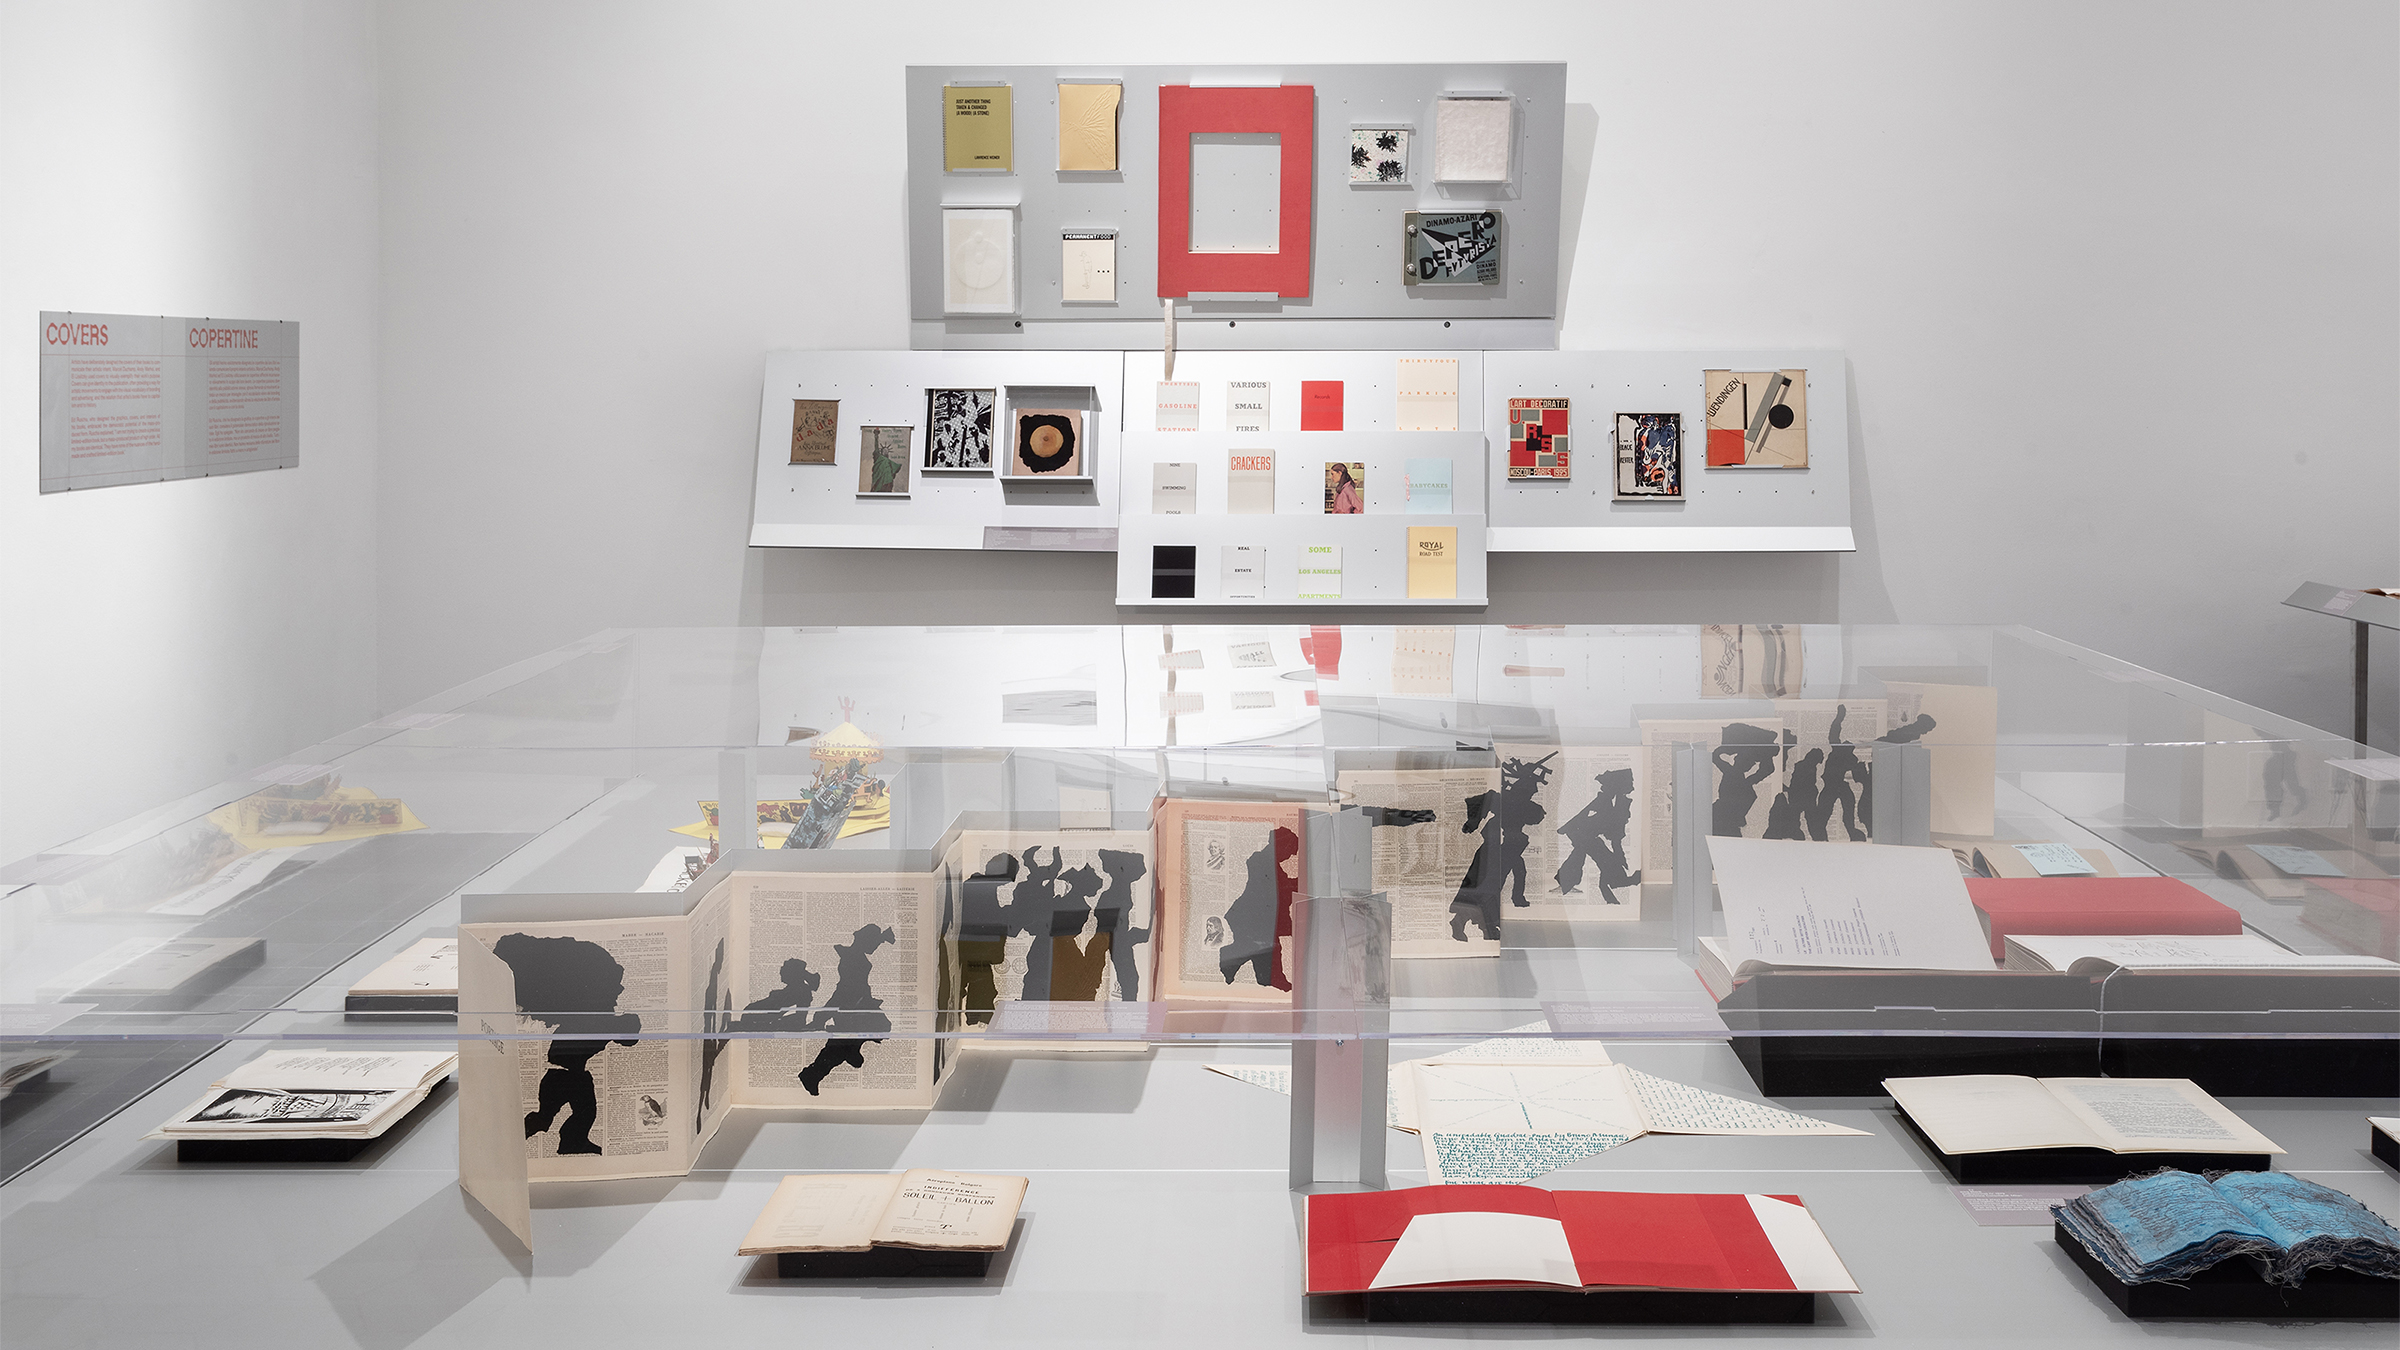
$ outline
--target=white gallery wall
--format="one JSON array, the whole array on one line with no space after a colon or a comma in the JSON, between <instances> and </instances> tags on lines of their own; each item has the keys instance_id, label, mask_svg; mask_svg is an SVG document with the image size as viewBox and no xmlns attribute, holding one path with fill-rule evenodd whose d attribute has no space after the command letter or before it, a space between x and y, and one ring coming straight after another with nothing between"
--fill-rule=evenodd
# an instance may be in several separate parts
<instances>
[{"instance_id":1,"label":"white gallery wall","mask_svg":"<svg viewBox=\"0 0 2400 1350\"><path fill-rule=\"evenodd\" d=\"M8 1L0 13L0 343L0 583L0 862L35 852L242 771L374 715L377 121L372 7L317 0L154 0L93 5ZM296 320L302 327L302 465L295 470L38 495L38 313L67 310Z\"/></svg>"},{"instance_id":2,"label":"white gallery wall","mask_svg":"<svg viewBox=\"0 0 2400 1350\"><path fill-rule=\"evenodd\" d=\"M609 624L1113 621L1109 557L752 551L743 547L762 352L779 347L904 347L902 67L927 62L1549 59L1568 62L1571 267L1561 344L1580 347L1835 346L1850 353L1859 553L1838 557L1501 556L1491 569L1493 619L2024 622L2326 727L2348 727L2347 630L2276 603L2301 579L2400 585L2400 13L2387 4L1558 3L1127 6L915 1L874 6L407 3L383 11L385 298L380 669L390 704ZM2385 676L2380 739L2391 744L2400 687Z\"/></svg>"},{"instance_id":3,"label":"white gallery wall","mask_svg":"<svg viewBox=\"0 0 2400 1350\"><path fill-rule=\"evenodd\" d=\"M0 859L44 847L515 659L610 625L1115 621L1109 557L752 551L744 545L762 355L773 348L904 346L902 67L918 62L1560 59L1569 65L1566 347L1837 346L1850 354L1856 555L1496 557L1492 620L2025 622L2325 727L2347 726L2348 632L2275 603L2300 580L2400 584L2400 22L2389 0L2309 4L1542 3L1091 7L985 0L882 4L210 0L92 6L0 0L0 289L22 344L0 391ZM301 470L37 497L33 327L42 308L294 318L303 324ZM2377 740L2400 743L2400 644L2378 643Z\"/></svg>"}]
</instances>

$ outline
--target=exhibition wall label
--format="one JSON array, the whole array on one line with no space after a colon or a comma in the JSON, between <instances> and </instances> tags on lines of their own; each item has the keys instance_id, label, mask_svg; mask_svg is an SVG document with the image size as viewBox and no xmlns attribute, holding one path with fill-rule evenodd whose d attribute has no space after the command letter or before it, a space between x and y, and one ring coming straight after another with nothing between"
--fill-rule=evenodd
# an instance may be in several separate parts
<instances>
[{"instance_id":1,"label":"exhibition wall label","mask_svg":"<svg viewBox=\"0 0 2400 1350\"><path fill-rule=\"evenodd\" d=\"M40 491L46 493L298 466L298 323L290 322L44 311L40 315Z\"/></svg>"}]
</instances>

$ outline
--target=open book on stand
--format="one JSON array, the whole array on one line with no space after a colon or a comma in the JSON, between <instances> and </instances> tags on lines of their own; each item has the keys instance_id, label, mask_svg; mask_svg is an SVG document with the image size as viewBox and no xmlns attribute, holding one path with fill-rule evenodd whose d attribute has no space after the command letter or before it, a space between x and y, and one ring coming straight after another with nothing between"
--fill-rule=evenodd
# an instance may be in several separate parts
<instances>
[{"instance_id":1,"label":"open book on stand","mask_svg":"<svg viewBox=\"0 0 2400 1350\"><path fill-rule=\"evenodd\" d=\"M1712 837L1709 842L1728 932L1700 938L1696 970L1718 1000L1728 997L1735 983L1761 973L1788 970L1922 970L1992 972L1996 967L1951 852L1941 848Z\"/></svg>"},{"instance_id":2,"label":"open book on stand","mask_svg":"<svg viewBox=\"0 0 2400 1350\"><path fill-rule=\"evenodd\" d=\"M2107 1181L2165 1166L2199 1170L2263 1170L2282 1149L2188 1079L2038 1078L2009 1075L1955 1075L1888 1079L1883 1082L1909 1124L1936 1150L1944 1166L1958 1181Z\"/></svg>"},{"instance_id":3,"label":"open book on stand","mask_svg":"<svg viewBox=\"0 0 2400 1350\"><path fill-rule=\"evenodd\" d=\"M888 1249L972 1256L975 1274L993 1253L1006 1248L1025 1196L1025 1177L989 1177L914 1166L897 1177L846 1171L820 1177L784 1177L742 1243L743 1256L802 1256L803 1261L782 1261L787 1277L811 1273L954 1273L944 1266L916 1261L825 1261L830 1256L860 1256Z\"/></svg>"},{"instance_id":4,"label":"open book on stand","mask_svg":"<svg viewBox=\"0 0 2400 1350\"><path fill-rule=\"evenodd\" d=\"M455 1015L457 1008L457 949L455 936L421 939L370 972L347 991L344 1006L347 1021L399 1017L403 1020L420 1020L429 1015L441 1018Z\"/></svg>"},{"instance_id":5,"label":"open book on stand","mask_svg":"<svg viewBox=\"0 0 2400 1350\"><path fill-rule=\"evenodd\" d=\"M452 1070L458 1056L452 1051L363 1051L325 1048L275 1051L251 1061L213 1083L205 1094L145 1137L176 1140L180 1161L340 1161L354 1156L410 1114Z\"/></svg>"}]
</instances>

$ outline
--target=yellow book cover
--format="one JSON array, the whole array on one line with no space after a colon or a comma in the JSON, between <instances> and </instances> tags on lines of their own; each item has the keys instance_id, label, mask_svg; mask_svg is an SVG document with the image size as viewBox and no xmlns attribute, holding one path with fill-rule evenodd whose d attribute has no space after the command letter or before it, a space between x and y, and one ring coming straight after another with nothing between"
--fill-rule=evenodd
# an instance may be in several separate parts
<instances>
[{"instance_id":1,"label":"yellow book cover","mask_svg":"<svg viewBox=\"0 0 2400 1350\"><path fill-rule=\"evenodd\" d=\"M1408 532L1407 594L1410 599L1457 598L1457 527L1409 527Z\"/></svg>"},{"instance_id":2,"label":"yellow book cover","mask_svg":"<svg viewBox=\"0 0 2400 1350\"><path fill-rule=\"evenodd\" d=\"M946 86L943 91L944 105L943 124L945 171L986 170L1013 172L1013 134L1011 90L1007 85L987 86Z\"/></svg>"},{"instance_id":3,"label":"yellow book cover","mask_svg":"<svg viewBox=\"0 0 2400 1350\"><path fill-rule=\"evenodd\" d=\"M1123 86L1112 84L1058 84L1059 142L1058 167L1060 171L1115 171L1118 167L1117 121Z\"/></svg>"}]
</instances>

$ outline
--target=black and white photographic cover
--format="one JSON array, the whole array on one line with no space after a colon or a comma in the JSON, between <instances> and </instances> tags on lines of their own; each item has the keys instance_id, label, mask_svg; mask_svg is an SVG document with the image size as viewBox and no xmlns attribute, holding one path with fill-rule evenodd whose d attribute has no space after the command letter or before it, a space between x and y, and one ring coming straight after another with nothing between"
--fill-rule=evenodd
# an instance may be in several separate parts
<instances>
[{"instance_id":1,"label":"black and white photographic cover","mask_svg":"<svg viewBox=\"0 0 2400 1350\"><path fill-rule=\"evenodd\" d=\"M958 899L960 979L967 1026L984 1025L995 1007L1011 1002L1149 1002L1155 880L1152 838L1148 831L1070 830L973 830L959 832L944 855L945 876Z\"/></svg>"},{"instance_id":2,"label":"black and white photographic cover","mask_svg":"<svg viewBox=\"0 0 2400 1350\"><path fill-rule=\"evenodd\" d=\"M927 429L922 467L927 472L990 473L993 467L993 435L998 391L986 388L931 388L927 390Z\"/></svg>"},{"instance_id":3,"label":"black and white photographic cover","mask_svg":"<svg viewBox=\"0 0 2400 1350\"><path fill-rule=\"evenodd\" d=\"M1504 907L1501 900L1503 855L1500 773L1496 767L1342 771L1335 776L1341 803L1370 809L1370 866L1373 887L1391 898L1394 958L1498 956Z\"/></svg>"},{"instance_id":4,"label":"black and white photographic cover","mask_svg":"<svg viewBox=\"0 0 2400 1350\"><path fill-rule=\"evenodd\" d=\"M1501 779L1499 852L1496 857L1505 914L1532 918L1630 922L1640 919L1646 793L1640 745L1582 746L1501 743L1495 746Z\"/></svg>"},{"instance_id":5,"label":"black and white photographic cover","mask_svg":"<svg viewBox=\"0 0 2400 1350\"><path fill-rule=\"evenodd\" d=\"M297 1049L272 1052L249 1062L211 1085L206 1094L152 1132L151 1138L374 1138L400 1120L449 1074L457 1059L455 1051L397 1051L330 1049Z\"/></svg>"}]
</instances>

